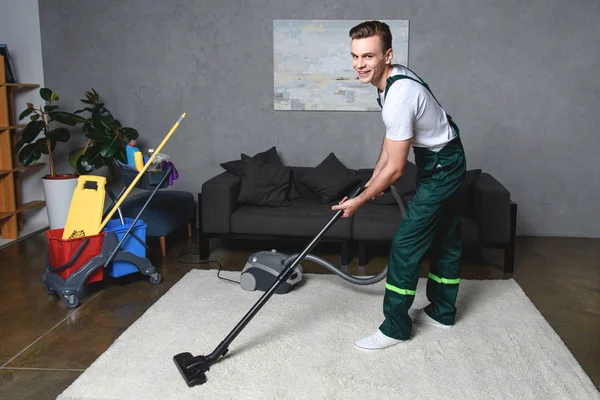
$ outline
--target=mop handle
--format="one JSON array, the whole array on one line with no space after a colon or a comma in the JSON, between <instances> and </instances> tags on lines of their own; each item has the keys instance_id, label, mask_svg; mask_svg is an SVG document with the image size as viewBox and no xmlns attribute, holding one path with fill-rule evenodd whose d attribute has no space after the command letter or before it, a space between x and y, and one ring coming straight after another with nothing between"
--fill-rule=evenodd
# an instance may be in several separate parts
<instances>
[{"instance_id":1,"label":"mop handle","mask_svg":"<svg viewBox=\"0 0 600 400\"><path fill-rule=\"evenodd\" d=\"M101 231L110 219L118 209L127 196L135 186L152 162L154 158L161 150L185 117L187 113L183 113L175 123L169 132L153 153L147 162L144 166L138 173L127 189L123 194L119 200L113 207L102 222L99 231Z\"/></svg>"}]
</instances>

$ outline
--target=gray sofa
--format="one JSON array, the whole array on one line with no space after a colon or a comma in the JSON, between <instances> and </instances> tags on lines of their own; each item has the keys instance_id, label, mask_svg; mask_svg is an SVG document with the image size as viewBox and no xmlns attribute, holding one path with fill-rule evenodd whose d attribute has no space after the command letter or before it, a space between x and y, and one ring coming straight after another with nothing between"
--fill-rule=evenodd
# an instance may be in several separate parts
<instances>
[{"instance_id":1,"label":"gray sofa","mask_svg":"<svg viewBox=\"0 0 600 400\"><path fill-rule=\"evenodd\" d=\"M200 254L203 259L209 258L209 240L213 238L283 240L305 240L307 244L325 225L335 213L331 208L339 199L364 183L371 177L372 169L350 169L342 165L332 152L322 163L314 167L283 166L274 147L251 158L243 153L241 159L221 164L225 171L204 182L198 198L200 222ZM462 205L462 230L464 246L485 246L505 249L504 272L513 273L516 217L516 204L511 201L509 191L490 174L477 170L469 170L461 191ZM322 242L338 242L341 246L340 263L347 266L358 249L358 265L364 265L368 262L367 251L370 244L390 242L402 218L402 211L389 189L384 195L365 204L351 218L340 218L323 237ZM408 162L403 176L393 184L407 206L416 188L417 166Z\"/></svg>"}]
</instances>

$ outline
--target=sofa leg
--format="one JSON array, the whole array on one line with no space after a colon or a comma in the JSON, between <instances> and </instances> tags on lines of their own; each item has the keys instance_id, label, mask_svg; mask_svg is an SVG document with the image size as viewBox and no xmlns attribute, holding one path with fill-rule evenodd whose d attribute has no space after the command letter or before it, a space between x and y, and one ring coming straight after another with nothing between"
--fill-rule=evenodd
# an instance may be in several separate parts
<instances>
[{"instance_id":1,"label":"sofa leg","mask_svg":"<svg viewBox=\"0 0 600 400\"><path fill-rule=\"evenodd\" d=\"M161 253L163 257L166 256L166 240L165 236L160 236L159 239L161 251Z\"/></svg>"},{"instance_id":2,"label":"sofa leg","mask_svg":"<svg viewBox=\"0 0 600 400\"><path fill-rule=\"evenodd\" d=\"M188 222L187 226L188 232L188 237L192 237L192 222L190 222L192 221Z\"/></svg>"},{"instance_id":3,"label":"sofa leg","mask_svg":"<svg viewBox=\"0 0 600 400\"><path fill-rule=\"evenodd\" d=\"M348 240L343 240L341 244L341 265L345 266L349 264L350 262L351 257L350 250L350 241Z\"/></svg>"},{"instance_id":4,"label":"sofa leg","mask_svg":"<svg viewBox=\"0 0 600 400\"><path fill-rule=\"evenodd\" d=\"M515 254L516 230L517 208L517 204L512 202L511 201L510 208L510 239L505 249L504 260L504 274L513 274L514 270Z\"/></svg>"},{"instance_id":5,"label":"sofa leg","mask_svg":"<svg viewBox=\"0 0 600 400\"><path fill-rule=\"evenodd\" d=\"M358 264L359 266L363 266L367 264L368 260L367 261L367 256L366 241L362 240L360 241L359 242L359 248L358 259L359 257Z\"/></svg>"}]
</instances>

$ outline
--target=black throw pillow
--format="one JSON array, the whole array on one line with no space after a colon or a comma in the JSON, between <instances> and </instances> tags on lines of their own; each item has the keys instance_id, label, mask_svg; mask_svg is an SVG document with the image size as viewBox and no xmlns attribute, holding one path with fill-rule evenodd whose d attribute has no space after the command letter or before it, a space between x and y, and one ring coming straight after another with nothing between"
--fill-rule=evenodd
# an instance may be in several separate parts
<instances>
[{"instance_id":1,"label":"black throw pillow","mask_svg":"<svg viewBox=\"0 0 600 400\"><path fill-rule=\"evenodd\" d=\"M241 160L246 163L251 159L258 160L270 164L283 166L283 162L281 160L277 152L276 146L274 146L269 149L263 152L255 154L253 157L251 157L244 153L241 154ZM288 200L294 200L300 198L301 196L296 187L292 179L290 182L289 190L286 196L287 196Z\"/></svg>"},{"instance_id":2,"label":"black throw pillow","mask_svg":"<svg viewBox=\"0 0 600 400\"><path fill-rule=\"evenodd\" d=\"M255 154L253 157L251 157L244 153L241 154L241 158L243 162L248 162L251 158L268 164L283 165L283 164L277 152L276 146L274 146L269 149L263 152Z\"/></svg>"},{"instance_id":3,"label":"black throw pillow","mask_svg":"<svg viewBox=\"0 0 600 400\"><path fill-rule=\"evenodd\" d=\"M252 157L242 153L240 160L234 160L219 164L223 168L228 172L232 173L241 178L242 177L247 163L249 159L253 158L266 163L279 165L283 165L277 153L276 147L274 146L264 152L258 153Z\"/></svg>"},{"instance_id":4,"label":"black throw pillow","mask_svg":"<svg viewBox=\"0 0 600 400\"><path fill-rule=\"evenodd\" d=\"M248 160L241 180L240 191L238 198L238 202L252 205L273 207L290 206L291 204L287 198L287 194L289 190L291 175L291 168L280 165L270 164L252 158Z\"/></svg>"},{"instance_id":5,"label":"black throw pillow","mask_svg":"<svg viewBox=\"0 0 600 400\"><path fill-rule=\"evenodd\" d=\"M241 178L243 175L244 170L246 166L245 162L241 160L234 160L223 163L219 165L226 170L226 171L236 175L237 176Z\"/></svg>"},{"instance_id":6,"label":"black throw pillow","mask_svg":"<svg viewBox=\"0 0 600 400\"><path fill-rule=\"evenodd\" d=\"M353 186L358 186L360 179L356 174L346 168L333 153L330 153L321 163L301 177L300 181L305 185L320 199L322 203L328 204L349 194L349 191L353 189Z\"/></svg>"}]
</instances>

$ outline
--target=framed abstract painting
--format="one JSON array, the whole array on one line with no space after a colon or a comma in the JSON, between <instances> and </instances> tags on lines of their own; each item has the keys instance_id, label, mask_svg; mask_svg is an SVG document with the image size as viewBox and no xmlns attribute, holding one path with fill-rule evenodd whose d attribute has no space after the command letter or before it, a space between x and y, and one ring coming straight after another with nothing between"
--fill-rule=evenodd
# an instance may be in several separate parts
<instances>
[{"instance_id":1,"label":"framed abstract painting","mask_svg":"<svg viewBox=\"0 0 600 400\"><path fill-rule=\"evenodd\" d=\"M376 98L376 89L370 84L360 83L352 66L350 29L364 20L273 20L274 50L274 110L330 111L380 111ZM392 46L394 53L393 62L408 66L409 20L381 20L390 26L393 39Z\"/></svg>"}]
</instances>

